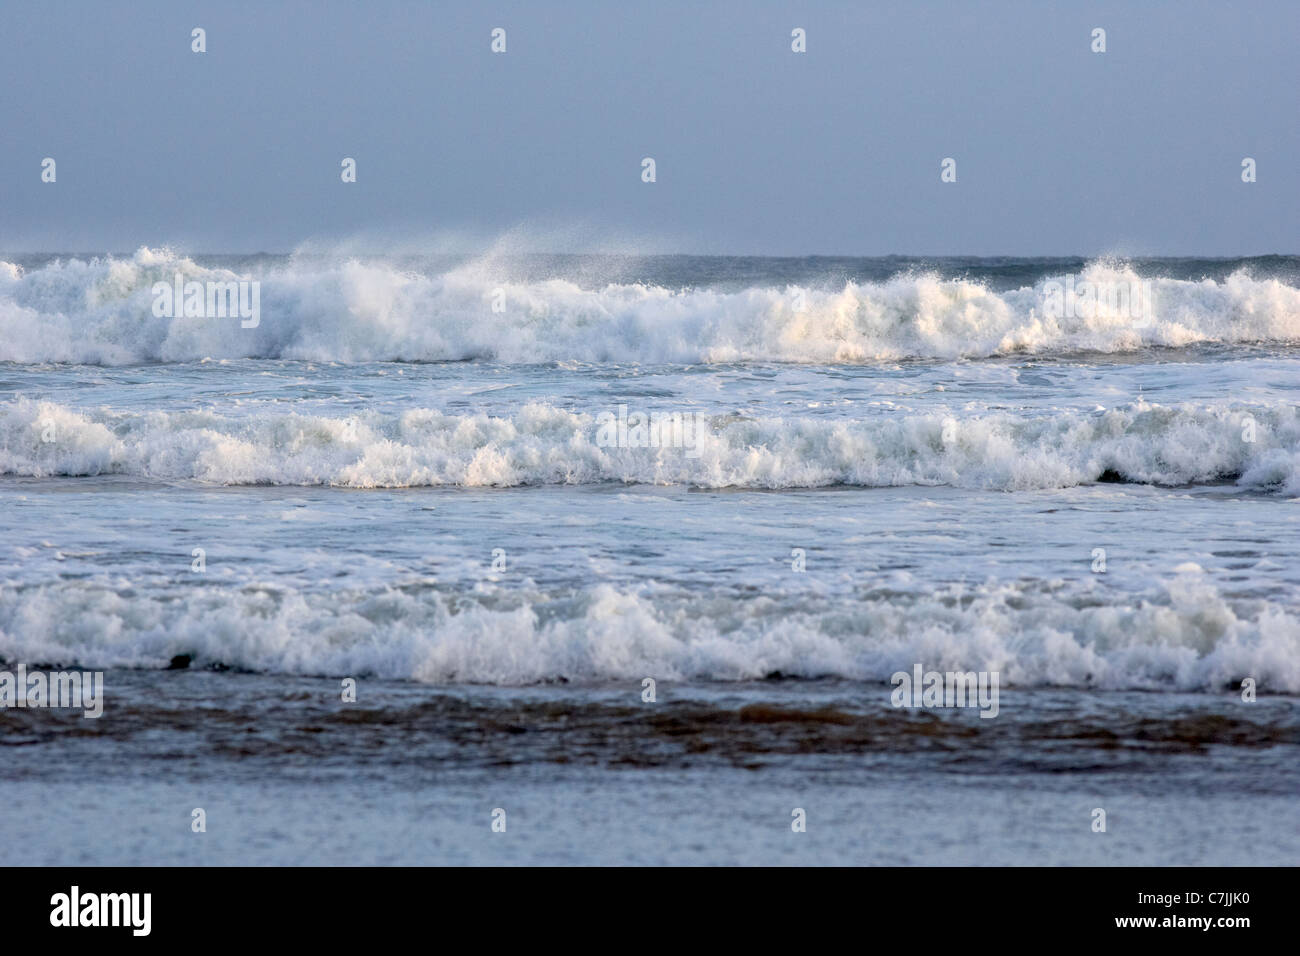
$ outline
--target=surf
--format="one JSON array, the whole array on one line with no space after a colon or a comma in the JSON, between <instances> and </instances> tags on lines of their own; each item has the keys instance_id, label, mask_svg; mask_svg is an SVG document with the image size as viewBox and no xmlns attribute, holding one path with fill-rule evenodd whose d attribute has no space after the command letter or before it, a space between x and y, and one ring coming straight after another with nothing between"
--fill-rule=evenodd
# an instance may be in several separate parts
<instances>
[{"instance_id":1,"label":"surf","mask_svg":"<svg viewBox=\"0 0 1300 956\"><path fill-rule=\"evenodd\" d=\"M400 262L290 259L239 270L203 264L167 250L140 249L132 256L58 259L27 270L12 262L0 262L0 362L121 365L243 358L347 363L460 361L691 364L770 362L849 366L913 359L974 359L1017 354L1120 353L1211 344L1300 344L1300 288L1243 267L1216 279L1143 275L1125 261L1099 260L1085 265L1078 281L1097 288L1142 288L1145 313L1136 321L1131 309L1096 296L1080 308L1059 308L1060 287L1075 277L1046 268L1026 285L998 290L986 280L909 269L878 280L756 282L740 286L696 284L677 287L645 281L519 276L489 260L421 271ZM172 283L178 273L200 284L259 283L262 319L252 329L198 315L155 315L154 285Z\"/></svg>"},{"instance_id":2,"label":"surf","mask_svg":"<svg viewBox=\"0 0 1300 956\"><path fill-rule=\"evenodd\" d=\"M1232 483L1241 490L1284 496L1300 496L1300 411L1290 401L1157 404L1140 401L1108 409L885 414L863 418L697 415L689 444L603 441L612 413L589 402L574 408L542 401L527 402L508 413L449 412L428 408L365 410L339 416L260 409L232 416L213 409L137 411L105 407L84 408L20 397L0 405L0 474L33 478L109 475L233 485L337 486L350 488L503 487L612 483L771 490L844 486L872 487L937 486L1015 492L1119 481L1172 487Z\"/></svg>"}]
</instances>

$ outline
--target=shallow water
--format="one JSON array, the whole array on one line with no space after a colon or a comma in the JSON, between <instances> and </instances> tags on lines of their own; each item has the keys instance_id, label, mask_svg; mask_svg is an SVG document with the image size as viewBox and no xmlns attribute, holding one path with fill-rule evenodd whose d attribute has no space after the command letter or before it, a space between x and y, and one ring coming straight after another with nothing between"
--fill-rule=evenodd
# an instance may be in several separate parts
<instances>
[{"instance_id":1,"label":"shallow water","mask_svg":"<svg viewBox=\"0 0 1300 956\"><path fill-rule=\"evenodd\" d=\"M60 711L0 710L0 846L37 827L52 862L540 862L1294 863L1300 678L1300 417L1296 414L1300 300L1295 259L1105 263L1047 260L577 260L519 263L326 263L263 257L186 262L148 251L106 263L15 260L0 283L0 660L9 666L106 670L105 717L91 721ZM159 319L149 312L149 284L179 268L262 277L264 315L249 335L229 320ZM1069 271L1156 278L1164 311L1150 325L1107 314L1057 325L1042 321L1043 281ZM891 675L914 668L999 674L999 715L890 707ZM600 440L601 415L619 410L700 414L700 430L678 447L611 447ZM488 829L495 806L510 814L508 838ZM214 822L201 838L188 830L196 805ZM808 810L808 833L790 833L791 808ZM339 700L344 677L359 681L357 704ZM1095 807L1111 815L1107 834L1089 829ZM791 311L792 284L808 293L808 311ZM495 288L506 289L506 313L489 308Z\"/></svg>"}]
</instances>

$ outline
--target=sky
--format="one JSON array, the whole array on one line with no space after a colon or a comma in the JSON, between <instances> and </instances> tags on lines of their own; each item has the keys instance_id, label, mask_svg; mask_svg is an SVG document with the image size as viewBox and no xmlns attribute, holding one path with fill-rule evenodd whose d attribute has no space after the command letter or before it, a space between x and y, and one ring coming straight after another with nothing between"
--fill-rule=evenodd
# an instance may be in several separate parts
<instances>
[{"instance_id":1,"label":"sky","mask_svg":"<svg viewBox=\"0 0 1300 956\"><path fill-rule=\"evenodd\" d=\"M674 252L776 255L1244 255L1300 252L1300 1L1209 2L759 2L755 0L451 2L424 0L200 2L7 0L0 34L0 251L122 252L146 245L195 253L287 251L315 244L373 250L456 250L502 239L545 251ZM941 161L955 158L957 182L941 182ZM491 30L506 30L506 53L491 52ZM1256 160L1257 182L1240 180L1244 157ZM1092 53L1092 30L1106 29L1106 53ZM194 27L206 30L206 53L190 50ZM340 180L344 157L356 160L356 183ZM794 28L806 30L806 53L790 50ZM56 160L56 182L40 180L45 157ZM656 182L641 181L645 157L655 159Z\"/></svg>"}]
</instances>

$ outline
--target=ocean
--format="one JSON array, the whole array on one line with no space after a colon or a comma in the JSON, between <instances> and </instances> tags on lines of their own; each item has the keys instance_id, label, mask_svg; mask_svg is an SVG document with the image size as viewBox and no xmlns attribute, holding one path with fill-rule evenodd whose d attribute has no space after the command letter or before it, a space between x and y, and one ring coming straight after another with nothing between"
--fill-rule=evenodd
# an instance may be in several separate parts
<instances>
[{"instance_id":1,"label":"ocean","mask_svg":"<svg viewBox=\"0 0 1300 956\"><path fill-rule=\"evenodd\" d=\"M45 863L1294 864L1300 838L1300 259L788 258L669 256L198 256L144 248L132 254L0 255L0 668L103 671L104 716L45 708L0 708L0 841L9 863L36 832ZM996 674L997 708L895 706L896 673ZM188 283L255 283L257 313L187 315L159 295Z\"/></svg>"}]
</instances>

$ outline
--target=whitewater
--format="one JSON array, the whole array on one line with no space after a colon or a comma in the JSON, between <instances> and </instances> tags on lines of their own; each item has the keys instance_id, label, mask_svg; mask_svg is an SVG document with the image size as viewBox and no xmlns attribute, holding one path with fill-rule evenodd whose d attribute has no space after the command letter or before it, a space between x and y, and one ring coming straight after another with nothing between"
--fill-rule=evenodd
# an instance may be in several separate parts
<instances>
[{"instance_id":1,"label":"whitewater","mask_svg":"<svg viewBox=\"0 0 1300 956\"><path fill-rule=\"evenodd\" d=\"M130 257L46 258L25 269L21 263L0 261L0 362L116 365L236 358L288 359L319 362L419 362L493 360L504 362L669 363L782 362L841 365L913 358L945 359L1080 352L1124 353L1151 347L1300 342L1300 289L1291 281L1294 265L1270 256L1217 277L1192 278L1183 263L1144 277L1123 261L1099 260L1080 265L1081 279L1104 284L1151 282L1153 314L1138 328L1126 312L1101 302L1072 317L1052 317L1047 286L1067 276L1047 266L1015 287L924 263L870 280L858 275L839 281L844 265L808 260L778 283L688 285L691 270L647 269L655 281L603 282L585 274L580 260L549 271L561 274L539 280L515 263L476 260L433 274L383 261L262 257L235 269L206 265L168 251L143 248ZM178 273L197 283L258 280L265 321L248 330L237 321L153 315L154 284L170 285Z\"/></svg>"},{"instance_id":2,"label":"whitewater","mask_svg":"<svg viewBox=\"0 0 1300 956\"><path fill-rule=\"evenodd\" d=\"M1132 406L1083 413L1070 410L1031 417L1000 412L958 417L938 413L856 418L762 418L718 413L692 442L689 456L681 448L601 447L597 416L540 403L524 404L512 418L417 408L399 414L365 411L339 418L270 411L237 417L197 411L137 413L79 409L21 398L0 406L0 474L34 477L120 474L159 479L192 479L225 484L324 485L363 488L601 483L676 484L705 488L803 488L829 486L947 485L1008 491L1075 486L1103 479L1174 486L1232 481L1241 489L1300 496L1300 420L1294 405ZM1240 437L1248 428L1257 431L1253 442ZM46 428L59 440L43 440Z\"/></svg>"},{"instance_id":3,"label":"whitewater","mask_svg":"<svg viewBox=\"0 0 1300 956\"><path fill-rule=\"evenodd\" d=\"M0 257L0 660L145 673L180 667L216 674L363 678L438 686L568 687L572 702L650 677L684 689L836 681L870 697L918 661L942 670L999 671L1006 689L1219 696L1253 678L1262 694L1300 694L1300 260L949 259L205 256L144 249L128 255ZM261 321L154 314L154 285L187 282L260 282ZM602 441L599 423L622 408L639 415L686 413L702 422L691 448ZM1064 280L1142 285L1149 293L1141 317L1100 302L1068 316L1052 313L1051 288Z\"/></svg>"}]
</instances>

